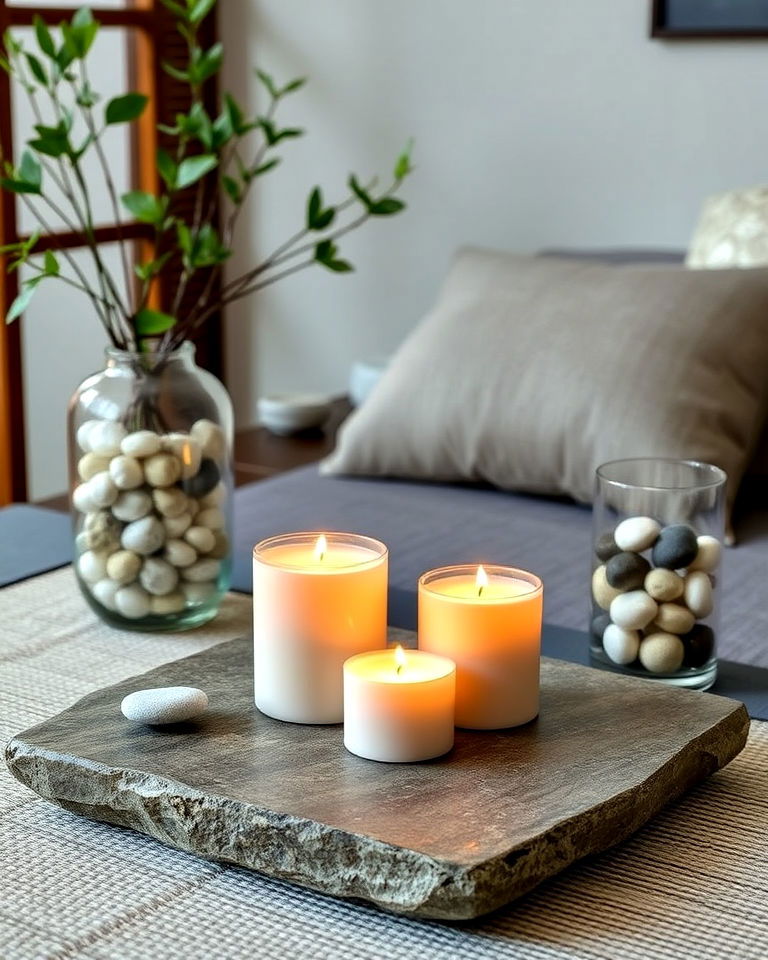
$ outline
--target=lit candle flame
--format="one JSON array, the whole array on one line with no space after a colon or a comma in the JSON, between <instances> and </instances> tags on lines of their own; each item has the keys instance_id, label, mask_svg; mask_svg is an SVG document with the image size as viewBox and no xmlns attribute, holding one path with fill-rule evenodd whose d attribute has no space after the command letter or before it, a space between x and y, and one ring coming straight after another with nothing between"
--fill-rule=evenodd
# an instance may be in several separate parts
<instances>
[{"instance_id":1,"label":"lit candle flame","mask_svg":"<svg viewBox=\"0 0 768 960\"><path fill-rule=\"evenodd\" d=\"M182 459L185 466L191 466L192 462L191 448L188 443L184 443L182 447Z\"/></svg>"},{"instance_id":2,"label":"lit candle flame","mask_svg":"<svg viewBox=\"0 0 768 960\"><path fill-rule=\"evenodd\" d=\"M327 550L327 540L325 535L320 535L317 539L314 552L315 560L322 562Z\"/></svg>"},{"instance_id":3,"label":"lit candle flame","mask_svg":"<svg viewBox=\"0 0 768 960\"><path fill-rule=\"evenodd\" d=\"M396 665L396 675L400 675L406 663L406 657L403 649L401 645L397 645L394 654Z\"/></svg>"},{"instance_id":4,"label":"lit candle flame","mask_svg":"<svg viewBox=\"0 0 768 960\"><path fill-rule=\"evenodd\" d=\"M478 590L478 597L482 597L483 590L488 584L488 577L482 565L479 565L477 570L476 583Z\"/></svg>"}]
</instances>

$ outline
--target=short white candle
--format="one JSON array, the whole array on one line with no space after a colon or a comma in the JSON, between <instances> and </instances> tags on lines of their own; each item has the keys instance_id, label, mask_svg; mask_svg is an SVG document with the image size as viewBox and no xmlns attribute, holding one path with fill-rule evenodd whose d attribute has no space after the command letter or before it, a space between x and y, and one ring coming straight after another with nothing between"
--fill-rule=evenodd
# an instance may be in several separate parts
<instances>
[{"instance_id":1,"label":"short white candle","mask_svg":"<svg viewBox=\"0 0 768 960\"><path fill-rule=\"evenodd\" d=\"M455 664L447 658L399 647L395 650L375 651L354 656L344 664L344 745L352 753L364 758L384 762L418 762L441 756L452 748L454 740Z\"/></svg>"},{"instance_id":2,"label":"short white candle","mask_svg":"<svg viewBox=\"0 0 768 960\"><path fill-rule=\"evenodd\" d=\"M387 548L377 540L353 534L313 532L281 535L261 542L253 549L254 657L254 692L256 706L264 713L278 720L312 724L340 723L343 718L343 663L352 655L384 646L387 634Z\"/></svg>"}]
</instances>

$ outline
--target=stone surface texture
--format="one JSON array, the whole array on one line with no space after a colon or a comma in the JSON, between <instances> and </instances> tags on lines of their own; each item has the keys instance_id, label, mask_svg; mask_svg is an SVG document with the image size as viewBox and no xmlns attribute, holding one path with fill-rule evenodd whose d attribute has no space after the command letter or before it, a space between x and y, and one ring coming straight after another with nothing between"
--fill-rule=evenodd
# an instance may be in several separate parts
<instances>
[{"instance_id":1,"label":"stone surface texture","mask_svg":"<svg viewBox=\"0 0 768 960\"><path fill-rule=\"evenodd\" d=\"M144 833L176 848L250 868L340 897L361 899L398 913L441 919L472 918L504 905L580 858L621 842L670 801L732 759L743 748L750 724L745 708L735 701L551 660L542 661L542 715L524 728L489 733L457 731L455 750L439 760L413 765L379 764L352 756L343 749L341 726L311 727L280 723L261 715L252 704L251 640L241 638L89 695L68 710L9 741L5 759L16 777L43 797L77 813ZM208 690L211 709L198 721L157 730L131 723L120 714L120 700L133 689L190 684ZM413 635L393 630L393 639L413 645Z\"/></svg>"}]
</instances>

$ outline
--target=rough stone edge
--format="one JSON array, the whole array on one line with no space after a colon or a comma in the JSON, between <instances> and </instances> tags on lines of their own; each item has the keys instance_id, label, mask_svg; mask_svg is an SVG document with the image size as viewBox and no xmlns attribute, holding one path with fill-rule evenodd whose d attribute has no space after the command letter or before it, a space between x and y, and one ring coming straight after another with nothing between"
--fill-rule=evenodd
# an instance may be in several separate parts
<instances>
[{"instance_id":1,"label":"rough stone edge","mask_svg":"<svg viewBox=\"0 0 768 960\"><path fill-rule=\"evenodd\" d=\"M14 776L45 799L92 819L130 828L183 851L242 866L337 897L368 901L386 910L418 917L446 920L472 919L504 906L579 859L603 851L627 838L668 804L734 758L746 744L750 721L744 704L734 704L734 710L707 729L641 783L592 808L560 822L525 843L479 865L463 866L327 825L218 796L208 796L180 782L130 770L123 770L37 748L17 736L6 746L6 763ZM201 808L208 811L204 830L198 815ZM77 766L83 776L73 783L72 766ZM110 793L114 800L108 805L97 801Z\"/></svg>"}]
</instances>

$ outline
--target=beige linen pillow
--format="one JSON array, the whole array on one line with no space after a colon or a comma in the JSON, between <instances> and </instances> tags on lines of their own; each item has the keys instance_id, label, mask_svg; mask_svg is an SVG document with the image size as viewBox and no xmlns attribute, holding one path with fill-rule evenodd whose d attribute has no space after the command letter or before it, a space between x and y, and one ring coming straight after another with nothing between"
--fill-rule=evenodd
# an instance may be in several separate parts
<instances>
[{"instance_id":1,"label":"beige linen pillow","mask_svg":"<svg viewBox=\"0 0 768 960\"><path fill-rule=\"evenodd\" d=\"M592 499L595 467L611 459L639 456L696 458L717 464L729 473L731 499L754 447L768 408L768 270L693 271L674 267L621 267L469 249L459 252L434 309L410 334L364 405L343 426L337 448L321 465L324 473L378 475L438 480L483 480L503 488L551 494L564 493L586 503Z\"/></svg>"}]
</instances>

